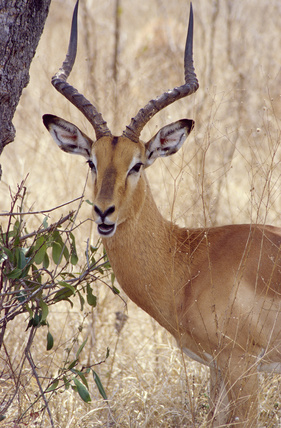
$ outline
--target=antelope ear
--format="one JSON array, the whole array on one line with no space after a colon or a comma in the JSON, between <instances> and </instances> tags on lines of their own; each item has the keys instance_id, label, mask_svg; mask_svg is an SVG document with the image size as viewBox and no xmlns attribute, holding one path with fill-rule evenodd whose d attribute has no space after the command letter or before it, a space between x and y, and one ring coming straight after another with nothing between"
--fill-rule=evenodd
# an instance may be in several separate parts
<instances>
[{"instance_id":1,"label":"antelope ear","mask_svg":"<svg viewBox=\"0 0 281 428\"><path fill-rule=\"evenodd\" d=\"M179 121L178 121L161 128L158 132L149 142L145 144L146 150L146 160L145 167L150 166L155 160L157 158L171 155L177 152L181 147L194 126L194 120L184 119Z\"/></svg>"},{"instance_id":2,"label":"antelope ear","mask_svg":"<svg viewBox=\"0 0 281 428\"><path fill-rule=\"evenodd\" d=\"M46 127L59 147L64 151L68 153L81 155L88 159L90 158L92 143L93 145L93 141L77 127L73 124L65 120L53 115L47 114L43 116L43 122Z\"/></svg>"}]
</instances>

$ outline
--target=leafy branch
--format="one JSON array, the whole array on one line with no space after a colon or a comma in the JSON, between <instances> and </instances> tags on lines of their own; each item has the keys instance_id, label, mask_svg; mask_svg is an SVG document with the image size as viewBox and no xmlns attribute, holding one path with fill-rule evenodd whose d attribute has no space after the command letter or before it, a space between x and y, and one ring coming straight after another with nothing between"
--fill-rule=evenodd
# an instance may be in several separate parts
<instances>
[{"instance_id":1,"label":"leafy branch","mask_svg":"<svg viewBox=\"0 0 281 428\"><path fill-rule=\"evenodd\" d=\"M95 308L97 303L92 284L98 280L106 284L114 294L119 294L119 290L113 285L115 278L106 255L101 249L101 241L95 246L87 244L84 260L79 259L74 231L77 227L74 223L77 212L71 211L56 222L49 225L47 215L43 219L42 223L37 230L29 232L26 225L26 218L37 213L45 213L50 211L23 212L23 208L26 191L25 183L23 181L12 198L10 212L4 215L8 217L5 227L0 224L0 348L4 349L8 366L12 366L5 342L5 334L10 322L22 314L26 314L25 335L29 333L21 364L14 381L15 389L8 399L4 399L0 405L0 418L4 418L5 413L15 397L21 384L19 380L25 361L29 364L39 389L37 397L30 407L34 406L39 400L43 400L43 409L47 409L50 422L54 426L46 395L55 393L59 389L63 388L67 389L71 388L78 393L82 400L87 403L91 400L87 376L91 373L94 381L102 397L107 400L106 393L99 377L94 369L94 365L89 366L81 365L79 361L79 357L85 347L87 339L83 341L78 350L74 359L67 357L54 378L44 378L45 387L44 388L32 356L31 346L39 329L43 326L47 327L46 346L47 351L53 350L55 340L52 333L52 327L48 316L50 307L61 302L67 302L73 307L74 299L78 299L80 310L84 310L85 305ZM109 356L109 349L107 349L105 358L95 364L103 364ZM19 419L20 421L29 409L25 409ZM110 286L106 279L110 277Z\"/></svg>"}]
</instances>

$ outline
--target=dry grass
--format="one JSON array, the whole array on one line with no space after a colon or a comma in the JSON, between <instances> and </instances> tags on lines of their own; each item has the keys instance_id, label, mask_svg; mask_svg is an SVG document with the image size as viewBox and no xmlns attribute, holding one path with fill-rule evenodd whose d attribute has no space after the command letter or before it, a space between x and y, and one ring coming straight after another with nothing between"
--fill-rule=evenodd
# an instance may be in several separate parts
<instances>
[{"instance_id":1,"label":"dry grass","mask_svg":"<svg viewBox=\"0 0 281 428\"><path fill-rule=\"evenodd\" d=\"M247 0L243 2L194 0L195 26L195 64L201 87L197 94L168 108L156 116L144 130L143 137L148 138L165 124L184 117L195 118L195 131L180 153L164 161L158 161L148 173L158 206L165 216L190 227L255 221L280 225L280 165L281 73L280 28L281 6L279 0L261 1ZM90 336L83 355L86 363L102 360L108 345L111 350L110 358L97 369L109 397L108 404L101 400L96 388L91 380L92 403L86 405L71 391L58 393L49 403L57 427L178 427L203 426L208 404L208 369L183 357L170 336L143 312L128 301L129 319L119 334L115 328L115 311L126 311L121 300L111 295L104 285L97 284L98 306L93 312L81 313L78 307L72 310L67 306L50 315L57 344L51 355L41 351L46 345L38 339L32 351L37 367L45 374L54 374L74 337L78 336L79 343ZM79 55L70 80L101 109L113 132L120 133L135 112L151 98L182 82L182 60L187 18L187 2L183 0L122 1L121 22L120 72L118 83L112 81L114 5L112 1L83 0L81 4ZM0 211L9 210L9 188L13 189L28 174L28 194L26 209L46 209L81 195L84 187L88 169L83 160L60 152L50 139L42 124L41 117L43 113L53 113L72 121L88 132L92 131L84 118L51 87L50 78L64 59L74 1L54 0L32 68L30 84L24 92L14 120L17 131L16 141L6 148L2 158L3 180L0 184ZM280 427L280 378L276 376L262 376L260 427ZM35 400L37 386L31 376L30 370L26 369L19 394L5 422L5 427L12 427L14 419ZM10 327L6 340L12 366L16 367L24 345L24 331L19 323ZM96 238L90 220L79 228L80 251L84 251L88 236L95 244ZM25 421L29 426L49 427L47 415L28 412ZM91 217L90 207L84 203L80 212L80 220ZM84 197L91 199L91 185L87 180ZM2 392L12 389L12 381L1 383ZM28 227L36 227L44 217L36 216Z\"/></svg>"}]
</instances>

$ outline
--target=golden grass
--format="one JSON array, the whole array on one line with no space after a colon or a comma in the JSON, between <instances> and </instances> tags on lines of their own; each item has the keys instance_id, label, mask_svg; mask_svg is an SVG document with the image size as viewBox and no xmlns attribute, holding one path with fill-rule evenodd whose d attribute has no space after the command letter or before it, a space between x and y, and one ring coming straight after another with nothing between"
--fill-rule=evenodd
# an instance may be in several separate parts
<instances>
[{"instance_id":1,"label":"golden grass","mask_svg":"<svg viewBox=\"0 0 281 428\"><path fill-rule=\"evenodd\" d=\"M144 139L149 138L163 125L184 117L195 118L196 128L181 152L169 159L159 161L147 172L158 206L165 216L190 227L255 221L280 225L280 136L281 100L280 1L276 0L270 2L249 0L243 2L194 0L195 25L194 46L195 64L201 87L195 95L164 110L149 123L143 133ZM107 346L112 350L109 359L97 368L109 398L108 404L102 400L93 381L89 379L92 402L86 405L71 391L57 393L49 403L56 427L178 427L203 426L208 404L208 370L185 357L186 370L181 351L175 347L174 340L143 312L128 301L128 320L119 334L115 328L115 311L126 311L124 304L100 283L95 286L99 304L93 312L87 308L83 313L64 304L49 316L56 342L53 352L46 354L44 338L39 334L32 353L39 371L54 376L76 334L80 344L88 335L89 339L82 357L86 364L103 360ZM120 72L117 84L112 79L114 3L83 0L81 4L79 53L70 81L99 107L113 132L120 133L135 113L151 98L169 88L182 83L182 60L187 18L187 1L153 0L146 1L122 0L121 29ZM92 130L84 118L51 87L50 78L59 67L65 55L74 1L53 0L46 27L31 68L30 84L24 92L14 120L17 131L16 141L6 148L2 157L3 179L0 185L0 211L8 210L10 205L9 188L14 191L17 185L28 173L26 209L46 209L80 196L84 188L88 169L83 159L70 156L59 151L42 125L41 116L45 113L53 113L72 121L90 134ZM280 427L280 377L263 375L260 426ZM3 426L12 428L14 419L36 399L37 386L27 366L21 381L22 386ZM5 340L13 367L20 361L24 343L25 317L21 322L11 324ZM35 406L35 410L27 413L25 421L29 426L50 426L47 414L39 412L41 406ZM94 244L96 240L91 221L78 228L79 251L84 252L88 237ZM89 205L83 204L78 221L91 217ZM1 380L2 393L12 391L14 382ZM44 217L39 215L28 221L28 228L37 227ZM88 179L85 190L85 198L91 199L91 184ZM62 213L57 211L49 216L53 222ZM113 94L118 93L118 105ZM0 367L6 364L4 355Z\"/></svg>"}]
</instances>

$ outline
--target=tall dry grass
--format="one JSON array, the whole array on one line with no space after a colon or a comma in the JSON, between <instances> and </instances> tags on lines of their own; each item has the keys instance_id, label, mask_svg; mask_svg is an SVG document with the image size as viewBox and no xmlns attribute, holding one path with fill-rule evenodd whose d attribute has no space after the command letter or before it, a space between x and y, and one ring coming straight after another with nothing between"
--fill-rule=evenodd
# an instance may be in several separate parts
<instances>
[{"instance_id":1,"label":"tall dry grass","mask_svg":"<svg viewBox=\"0 0 281 428\"><path fill-rule=\"evenodd\" d=\"M198 93L169 107L157 115L144 130L143 139L150 138L161 126L184 117L195 118L195 130L181 151L171 158L159 161L148 172L153 193L162 214L181 224L192 227L233 223L256 222L280 225L280 168L281 70L280 29L281 5L279 0L265 1L246 0L242 2L211 0L193 0L195 17L194 56L200 87ZM61 392L49 403L57 428L110 426L129 427L203 427L208 405L208 369L183 357L170 336L143 312L128 301L128 320L119 334L115 326L117 311L126 312L123 302L110 294L103 284L97 284L98 307L94 311L65 308L50 314L57 346L50 355L41 351L45 343L35 343L32 352L38 367L46 374L54 374L75 337L80 344L87 335L90 339L84 351L85 362L95 362L103 358L107 345L111 350L110 358L97 369L108 394L108 404L101 399L93 382L91 386L92 402L86 405L72 392ZM82 0L80 7L79 51L75 67L69 80L98 106L113 132L120 133L135 113L151 98L169 88L182 83L183 75L182 62L189 6L185 0L122 0L120 12L120 43L118 59L118 81L113 80L115 1ZM10 194L27 174L28 195L25 209L46 209L80 196L85 186L85 198L91 199L91 184L87 178L88 169L84 161L59 151L42 125L41 116L45 113L53 113L71 120L91 135L92 129L83 116L51 87L50 78L57 70L65 55L74 0L53 0L44 33L31 68L30 84L24 92L14 121L17 131L16 141L6 148L1 160L3 165L3 179L0 185L0 211L9 210ZM280 378L276 375L261 378L260 427L279 427L281 422ZM27 367L19 394L5 422L7 428L13 425L13 420L36 399L36 385ZM24 323L11 326L6 339L12 367L16 367L24 342ZM83 253L88 237L94 244L97 238L90 219L79 228L79 248ZM31 426L49 427L49 422L45 413L28 412L23 422ZM80 221L91 217L90 206L84 203L80 212ZM43 218L39 215L29 220L28 227L36 227ZM0 384L3 393L13 387L11 381Z\"/></svg>"}]
</instances>

